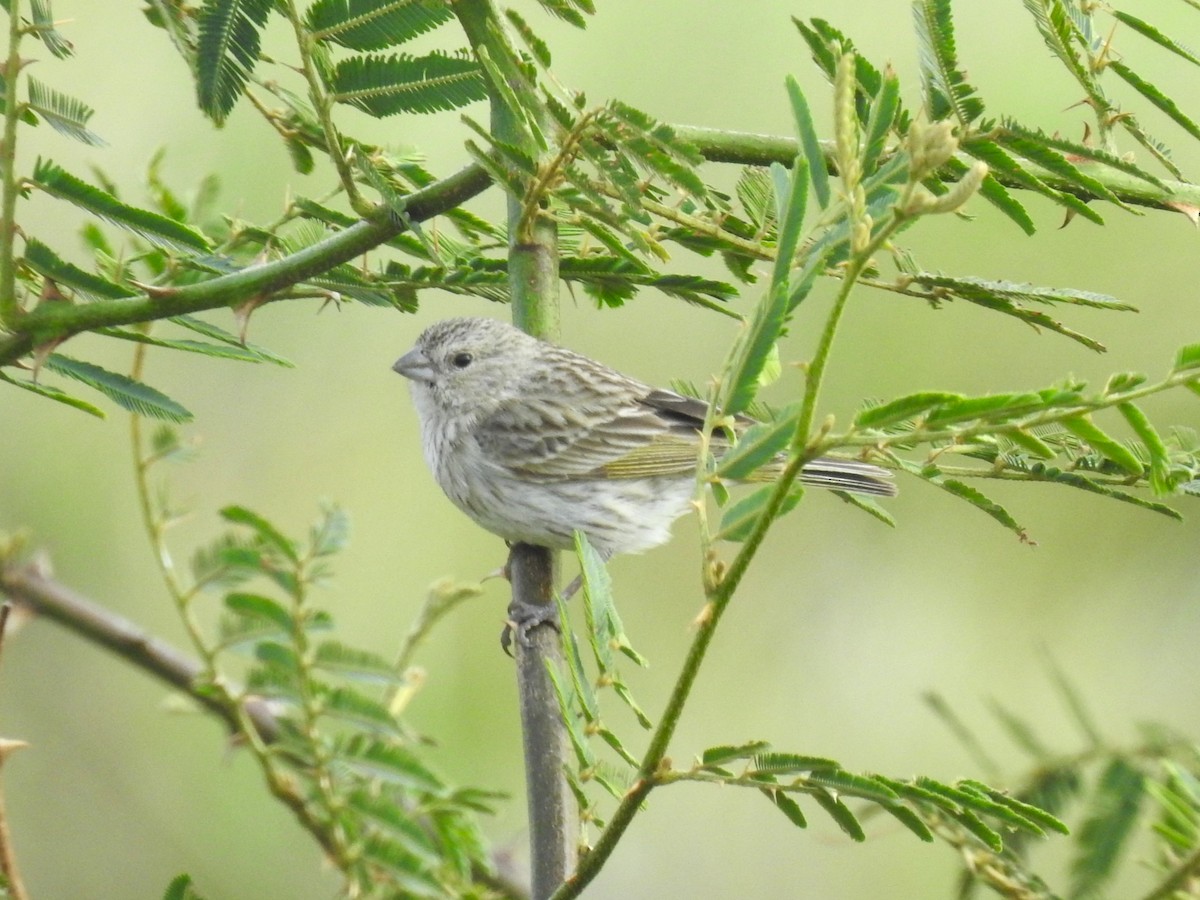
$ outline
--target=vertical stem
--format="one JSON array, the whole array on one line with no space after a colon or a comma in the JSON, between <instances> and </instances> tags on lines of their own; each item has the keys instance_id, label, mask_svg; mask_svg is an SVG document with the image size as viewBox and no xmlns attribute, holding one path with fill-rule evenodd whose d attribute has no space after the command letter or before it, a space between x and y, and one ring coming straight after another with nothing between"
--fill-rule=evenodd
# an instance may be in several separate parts
<instances>
[{"instance_id":1,"label":"vertical stem","mask_svg":"<svg viewBox=\"0 0 1200 900\"><path fill-rule=\"evenodd\" d=\"M528 643L516 642L516 666L525 763L531 856L531 900L543 900L551 895L575 868L578 824L578 810L564 775L569 749L559 707L546 666L562 667L562 651L559 635L552 627L540 626L529 633ZM518 543L511 548L508 566L514 599L528 603L552 603L555 581L555 554L547 548Z\"/></svg>"},{"instance_id":2,"label":"vertical stem","mask_svg":"<svg viewBox=\"0 0 1200 900\"><path fill-rule=\"evenodd\" d=\"M516 667L527 779L532 879L531 900L546 900L576 867L578 810L564 772L570 761L567 737L547 667L563 667L562 643L553 627L539 626L528 633L528 642L516 641ZM510 246L508 262L514 324L539 338L556 337L559 328L557 227L553 221L542 217L522 227L522 214L527 197L508 196ZM512 546L508 566L514 605L526 607L553 604L556 568L555 553L544 547L519 544ZM453 8L474 50L494 61L511 61L518 58L504 37L504 32L491 0L458 0ZM503 92L490 86L491 127L498 140L528 149L536 157L537 149L515 110L510 109L504 97L537 96L526 83ZM491 69L521 79L520 67L500 64Z\"/></svg>"},{"instance_id":3,"label":"vertical stem","mask_svg":"<svg viewBox=\"0 0 1200 900\"><path fill-rule=\"evenodd\" d=\"M18 868L16 858L12 848L11 835L8 825L8 820L2 787L0 790L0 870L7 884L7 896L11 896L12 900L28 900L28 896ZM0 758L0 767L4 761Z\"/></svg>"},{"instance_id":4,"label":"vertical stem","mask_svg":"<svg viewBox=\"0 0 1200 900\"><path fill-rule=\"evenodd\" d=\"M326 91L313 58L314 42L307 30L295 3L288 1L284 8L295 35L297 48L301 58L301 69L308 86L309 97L322 128L328 153L352 207L361 215L369 211L369 205L365 204L360 196L337 129L330 114L332 103Z\"/></svg>"},{"instance_id":5,"label":"vertical stem","mask_svg":"<svg viewBox=\"0 0 1200 900\"><path fill-rule=\"evenodd\" d=\"M3 69L4 103L3 137L0 146L0 330L12 331L21 312L16 292L15 263L16 205L19 192L15 173L17 129L21 108L17 100L18 77L21 69L19 46L21 36L19 0L9 0L7 5L9 19L8 50Z\"/></svg>"}]
</instances>

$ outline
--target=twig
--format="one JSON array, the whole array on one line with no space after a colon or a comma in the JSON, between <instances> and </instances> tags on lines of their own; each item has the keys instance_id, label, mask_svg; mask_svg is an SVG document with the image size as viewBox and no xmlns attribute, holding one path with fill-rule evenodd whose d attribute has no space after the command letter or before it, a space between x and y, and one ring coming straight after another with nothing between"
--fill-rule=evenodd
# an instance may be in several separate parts
<instances>
[{"instance_id":1,"label":"twig","mask_svg":"<svg viewBox=\"0 0 1200 900\"><path fill-rule=\"evenodd\" d=\"M1197 847L1172 870L1163 881L1143 897L1143 900L1165 900L1175 896L1177 891L1185 890L1189 882L1200 878L1200 847Z\"/></svg>"},{"instance_id":2,"label":"twig","mask_svg":"<svg viewBox=\"0 0 1200 900\"><path fill-rule=\"evenodd\" d=\"M284 258L186 286L161 290L140 296L75 305L56 303L45 303L21 317L20 331L0 340L0 365L8 364L28 353L38 343L63 339L96 328L145 322L210 309L233 307L254 297L264 303L283 298L274 295L343 262L347 262L408 230L406 224L390 217L376 221L361 221L317 243ZM405 197L405 211L410 222L421 222L457 207L491 185L490 177L478 165L469 165L457 172Z\"/></svg>"},{"instance_id":3,"label":"twig","mask_svg":"<svg viewBox=\"0 0 1200 900\"><path fill-rule=\"evenodd\" d=\"M9 19L7 56L4 62L2 76L6 101L3 118L3 139L0 143L0 222L4 223L0 231L0 329L7 330L13 329L22 311L17 295L15 258L16 206L20 191L15 169L18 124L26 108L18 100L17 82L23 65L19 51L21 35L21 12L18 0L11 0L5 6Z\"/></svg>"},{"instance_id":4,"label":"twig","mask_svg":"<svg viewBox=\"0 0 1200 900\"><path fill-rule=\"evenodd\" d=\"M564 773L569 762L567 735L548 668L563 666L561 639L555 629L542 625L517 640L516 665L527 780L533 899L540 900L550 896L576 866L578 817L577 805ZM556 338L559 325L558 287L559 281L557 227L547 216L523 217L523 202L538 200L528 196L508 196L509 253L508 260L514 323L528 333L541 338ZM477 56L491 60L496 70L510 73L499 77L521 78L519 66L504 66L519 58L507 41L497 13L490 0L462 0L453 9ZM512 547L508 565L514 607L552 607L555 581L555 553L545 548L519 544ZM522 112L545 125L548 117L529 100L530 109L513 109L507 97L537 96L530 84L488 84L492 132L499 141L529 149L534 140L521 116Z\"/></svg>"},{"instance_id":5,"label":"twig","mask_svg":"<svg viewBox=\"0 0 1200 900\"><path fill-rule=\"evenodd\" d=\"M15 854L13 850L3 789L0 787L0 870L3 874L7 891L5 896L13 900L28 900L28 895L18 868ZM0 741L6 746L0 746L0 769L2 769L7 755L22 744L18 742Z\"/></svg>"},{"instance_id":6,"label":"twig","mask_svg":"<svg viewBox=\"0 0 1200 900\"><path fill-rule=\"evenodd\" d=\"M20 873L12 843L3 789L0 786L0 873L3 874L8 897L12 900L29 900ZM24 746L24 742L0 738L0 769L2 769L8 755L14 750ZM0 648L2 648L7 624L12 610L12 604L6 601L0 604Z\"/></svg>"},{"instance_id":7,"label":"twig","mask_svg":"<svg viewBox=\"0 0 1200 900\"><path fill-rule=\"evenodd\" d=\"M208 710L216 714L236 733L240 730L236 710L222 703L209 693L198 689L196 678L202 671L201 664L168 643L147 633L132 622L110 611L48 576L35 563L16 568L0 570L0 591L19 603L67 628L89 641L104 647L174 688L183 692ZM248 714L256 730L266 743L276 741L280 727L264 701L249 700L246 704Z\"/></svg>"}]
</instances>

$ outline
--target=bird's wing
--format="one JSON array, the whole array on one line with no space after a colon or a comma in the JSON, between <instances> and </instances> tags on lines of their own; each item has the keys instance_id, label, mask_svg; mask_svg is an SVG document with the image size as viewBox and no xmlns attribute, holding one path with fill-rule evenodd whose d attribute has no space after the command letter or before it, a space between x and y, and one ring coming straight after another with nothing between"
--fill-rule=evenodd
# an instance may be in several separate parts
<instances>
[{"instance_id":1,"label":"bird's wing","mask_svg":"<svg viewBox=\"0 0 1200 900\"><path fill-rule=\"evenodd\" d=\"M531 479L551 481L577 477L624 478L686 474L695 471L697 426L681 396L652 389L610 371L564 372L553 383L523 391L520 401L506 404L476 425L475 435L486 457ZM677 411L669 408L676 399L681 405ZM704 405L696 400L702 415Z\"/></svg>"}]
</instances>

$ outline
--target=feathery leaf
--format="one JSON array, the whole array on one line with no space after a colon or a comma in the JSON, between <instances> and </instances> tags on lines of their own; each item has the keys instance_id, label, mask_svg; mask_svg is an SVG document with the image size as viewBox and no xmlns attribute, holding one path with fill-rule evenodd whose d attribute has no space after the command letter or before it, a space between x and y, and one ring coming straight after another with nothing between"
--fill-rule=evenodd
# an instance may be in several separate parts
<instances>
[{"instance_id":1,"label":"feathery leaf","mask_svg":"<svg viewBox=\"0 0 1200 900\"><path fill-rule=\"evenodd\" d=\"M334 100L355 106L372 115L380 118L406 112L415 113L428 113L459 108L486 97L485 83L479 64L469 57L436 52L419 57L403 54L389 56L375 55L354 56L336 65L331 81Z\"/></svg>"},{"instance_id":2,"label":"feathery leaf","mask_svg":"<svg viewBox=\"0 0 1200 900\"><path fill-rule=\"evenodd\" d=\"M261 32L274 5L273 0L206 0L198 18L198 36L195 61L198 98L201 109L219 125L223 122L237 101L258 60L261 41Z\"/></svg>"}]
</instances>

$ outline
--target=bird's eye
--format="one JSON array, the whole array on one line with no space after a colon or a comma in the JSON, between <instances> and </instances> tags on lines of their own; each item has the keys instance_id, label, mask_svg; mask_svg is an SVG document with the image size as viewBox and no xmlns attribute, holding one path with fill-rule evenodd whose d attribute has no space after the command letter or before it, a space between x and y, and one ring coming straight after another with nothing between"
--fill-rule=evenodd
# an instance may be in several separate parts
<instances>
[{"instance_id":1,"label":"bird's eye","mask_svg":"<svg viewBox=\"0 0 1200 900\"><path fill-rule=\"evenodd\" d=\"M467 352L459 352L452 357L451 361L454 366L460 369L463 369L469 366L473 360L472 354Z\"/></svg>"}]
</instances>

